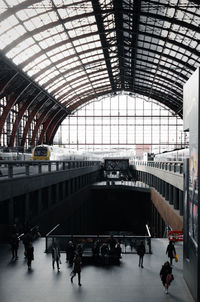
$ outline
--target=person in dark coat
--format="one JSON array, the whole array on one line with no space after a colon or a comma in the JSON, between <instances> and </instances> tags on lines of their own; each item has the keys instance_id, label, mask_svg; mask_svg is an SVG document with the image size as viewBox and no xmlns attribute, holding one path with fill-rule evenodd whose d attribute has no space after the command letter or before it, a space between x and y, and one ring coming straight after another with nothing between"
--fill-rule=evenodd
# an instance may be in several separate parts
<instances>
[{"instance_id":1,"label":"person in dark coat","mask_svg":"<svg viewBox=\"0 0 200 302\"><path fill-rule=\"evenodd\" d=\"M75 252L75 255L73 261L73 269L71 275L72 273L71 280L72 284L73 283L73 279L77 273L78 275L78 284L79 286L83 285L81 283L81 258L79 254L77 253L79 252Z\"/></svg>"},{"instance_id":2,"label":"person in dark coat","mask_svg":"<svg viewBox=\"0 0 200 302\"><path fill-rule=\"evenodd\" d=\"M14 260L18 259L18 253L19 243L19 239L17 233L14 232L11 236L10 240L11 248L12 255L12 259L16 259Z\"/></svg>"},{"instance_id":3,"label":"person in dark coat","mask_svg":"<svg viewBox=\"0 0 200 302\"><path fill-rule=\"evenodd\" d=\"M60 269L59 264L61 263L60 258L60 250L58 246L54 243L52 246L52 266L54 270L55 266L55 261L57 265L57 270L59 271Z\"/></svg>"},{"instance_id":4,"label":"person in dark coat","mask_svg":"<svg viewBox=\"0 0 200 302\"><path fill-rule=\"evenodd\" d=\"M33 259L34 261L34 249L31 242L30 242L28 246L27 245L26 254L28 268L30 271L31 267L31 263Z\"/></svg>"},{"instance_id":5,"label":"person in dark coat","mask_svg":"<svg viewBox=\"0 0 200 302\"><path fill-rule=\"evenodd\" d=\"M176 252L174 245L172 241L170 241L168 245L166 250L166 254L168 254L168 256L170 259L170 265L174 264L173 263L173 258L175 258Z\"/></svg>"},{"instance_id":6,"label":"person in dark coat","mask_svg":"<svg viewBox=\"0 0 200 302\"><path fill-rule=\"evenodd\" d=\"M142 268L143 268L143 260L145 252L146 252L145 247L143 241L141 241L141 242L137 249L137 253L139 256L139 262L138 266Z\"/></svg>"},{"instance_id":7,"label":"person in dark coat","mask_svg":"<svg viewBox=\"0 0 200 302\"><path fill-rule=\"evenodd\" d=\"M75 251L75 247L72 241L70 241L67 243L66 250L66 262L68 262L70 266L74 263L73 262Z\"/></svg>"},{"instance_id":8,"label":"person in dark coat","mask_svg":"<svg viewBox=\"0 0 200 302\"><path fill-rule=\"evenodd\" d=\"M33 241L33 237L30 231L30 229L27 233L26 232L22 238L22 241L24 245L24 254L26 258L27 256L27 249L29 246Z\"/></svg>"},{"instance_id":9,"label":"person in dark coat","mask_svg":"<svg viewBox=\"0 0 200 302\"><path fill-rule=\"evenodd\" d=\"M161 280L165 289L165 293L168 294L168 289L172 280L174 279L172 273L172 269L168 261L166 262L165 262L161 269L160 274Z\"/></svg>"},{"instance_id":10,"label":"person in dark coat","mask_svg":"<svg viewBox=\"0 0 200 302\"><path fill-rule=\"evenodd\" d=\"M119 260L121 258L121 254L122 250L119 242L118 242L115 247L115 254Z\"/></svg>"}]
</instances>

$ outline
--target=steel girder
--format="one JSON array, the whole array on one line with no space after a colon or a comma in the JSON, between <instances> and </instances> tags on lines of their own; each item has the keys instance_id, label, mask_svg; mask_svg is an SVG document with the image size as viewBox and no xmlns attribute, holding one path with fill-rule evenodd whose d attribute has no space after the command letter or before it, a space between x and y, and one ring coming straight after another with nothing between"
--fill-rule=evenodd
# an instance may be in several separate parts
<instances>
[{"instance_id":1,"label":"steel girder","mask_svg":"<svg viewBox=\"0 0 200 302\"><path fill-rule=\"evenodd\" d=\"M182 118L182 88L184 84L199 64L200 52L198 46L199 42L200 30L198 25L200 20L200 9L198 1L191 1L187 0L180 7L175 1L143 0L136 1L118 0L97 1L99 0L80 1L58 7L50 2L37 14L41 19L50 14L54 14L52 21L41 24L34 28L21 34L2 47L2 52L0 56L0 98L6 98L6 104L0 119L0 135L9 113L15 105L19 104L19 112L12 129L10 140L10 146L14 146L14 140L18 126L28 108L30 115L24 128L21 144L23 146L32 121L37 117L32 139L32 145L42 124L44 126L40 137L40 141L45 138L50 141L63 118L86 103L103 95L115 93L122 90L134 93L138 93L153 98L166 105ZM19 18L21 10L26 9L27 17L26 22L35 21L35 14L28 15L28 11L40 5L41 1L30 0L6 9L0 15L1 21L5 21L13 15L21 27L24 22ZM31 45L38 46L38 50L26 57L16 67L5 56L14 50L13 60L19 55L25 56L29 46L25 44L23 49L22 43L28 39L32 39ZM33 66L31 79L22 70L33 62L38 61L41 56L41 61ZM48 106L45 105L48 99L55 108L50 114L45 111ZM49 32L59 26L63 38L56 41L59 32ZM52 38L56 42L40 48L40 43L45 42ZM68 16L63 13L69 9L73 10L73 5L75 8L73 14ZM38 79L44 81L42 85L33 81ZM51 75L50 70L54 67L57 73ZM45 65L46 59L51 60L51 65ZM17 25L10 25L10 30L14 30ZM64 54L66 44L69 53ZM33 86L37 94L32 94ZM51 53L59 57L56 60ZM49 119L54 112L54 119ZM38 97L44 95L43 101ZM70 30L78 33L74 35ZM80 11L75 9L80 6ZM65 24L70 24L69 29ZM85 13L82 12L85 6ZM88 43L88 49L85 48Z\"/></svg>"}]
</instances>

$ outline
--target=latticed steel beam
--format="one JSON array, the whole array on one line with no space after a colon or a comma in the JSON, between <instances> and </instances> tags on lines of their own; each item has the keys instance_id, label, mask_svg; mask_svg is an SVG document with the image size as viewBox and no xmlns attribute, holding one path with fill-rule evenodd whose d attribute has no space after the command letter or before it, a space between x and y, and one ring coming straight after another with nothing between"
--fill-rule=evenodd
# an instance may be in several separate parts
<instances>
[{"instance_id":1,"label":"latticed steel beam","mask_svg":"<svg viewBox=\"0 0 200 302\"><path fill-rule=\"evenodd\" d=\"M102 46L103 54L104 52L104 57L108 72L111 85L112 89L112 91L115 91L116 88L112 71L112 67L111 65L110 58L108 50L110 46L106 38L105 30L103 22L101 7L100 8L99 1L97 0L91 0L92 2L94 12L97 25L98 29L98 33L99 33Z\"/></svg>"},{"instance_id":2,"label":"latticed steel beam","mask_svg":"<svg viewBox=\"0 0 200 302\"><path fill-rule=\"evenodd\" d=\"M139 25L141 6L141 0L134 0L133 7L133 12L132 19L133 17L132 28L132 32L131 51L131 75L132 79L131 84L131 89L133 92L134 87L135 77L136 63L137 53L138 41Z\"/></svg>"},{"instance_id":3,"label":"latticed steel beam","mask_svg":"<svg viewBox=\"0 0 200 302\"><path fill-rule=\"evenodd\" d=\"M119 66L119 70L121 89L124 90L125 84L124 62L124 45L123 26L123 17L122 2L124 1L114 0L113 1L114 7L115 23L117 42L118 54Z\"/></svg>"}]
</instances>

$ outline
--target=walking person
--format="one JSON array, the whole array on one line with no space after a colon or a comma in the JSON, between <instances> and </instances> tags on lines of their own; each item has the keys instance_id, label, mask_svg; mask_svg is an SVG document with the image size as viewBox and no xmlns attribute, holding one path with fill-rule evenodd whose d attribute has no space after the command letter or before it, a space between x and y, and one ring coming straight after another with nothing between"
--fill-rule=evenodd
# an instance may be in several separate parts
<instances>
[{"instance_id":1,"label":"walking person","mask_svg":"<svg viewBox=\"0 0 200 302\"><path fill-rule=\"evenodd\" d=\"M27 245L26 254L28 268L30 271L31 267L31 263L33 259L34 261L34 249L31 242L30 242L28 246Z\"/></svg>"},{"instance_id":2,"label":"walking person","mask_svg":"<svg viewBox=\"0 0 200 302\"><path fill-rule=\"evenodd\" d=\"M72 274L71 278L71 282L73 283L73 279L76 275L77 273L78 275L78 284L79 286L83 285L81 283L81 258L79 254L77 253L79 252L75 252L75 255L73 261L73 269L71 274Z\"/></svg>"},{"instance_id":3,"label":"walking person","mask_svg":"<svg viewBox=\"0 0 200 302\"><path fill-rule=\"evenodd\" d=\"M11 246L12 258L14 260L18 259L18 253L19 243L19 239L17 233L14 232L11 236L10 241Z\"/></svg>"},{"instance_id":4,"label":"walking person","mask_svg":"<svg viewBox=\"0 0 200 302\"><path fill-rule=\"evenodd\" d=\"M57 270L59 271L60 269L59 264L61 263L60 256L60 250L58 246L54 243L53 242L52 249L52 266L54 270L55 266L55 261L57 265Z\"/></svg>"},{"instance_id":5,"label":"walking person","mask_svg":"<svg viewBox=\"0 0 200 302\"><path fill-rule=\"evenodd\" d=\"M143 260L145 252L146 252L145 247L143 241L141 241L141 242L137 249L137 253L139 256L139 262L138 266L142 268L143 268Z\"/></svg>"},{"instance_id":6,"label":"walking person","mask_svg":"<svg viewBox=\"0 0 200 302\"><path fill-rule=\"evenodd\" d=\"M27 250L30 244L32 243L33 239L32 235L29 229L24 235L22 238L22 241L24 245L24 255L26 259L27 257Z\"/></svg>"},{"instance_id":7,"label":"walking person","mask_svg":"<svg viewBox=\"0 0 200 302\"><path fill-rule=\"evenodd\" d=\"M173 257L174 259L176 255L176 251L174 245L172 241L170 241L168 245L166 250L166 254L168 254L168 256L170 259L170 264L172 267L173 263Z\"/></svg>"},{"instance_id":8,"label":"walking person","mask_svg":"<svg viewBox=\"0 0 200 302\"><path fill-rule=\"evenodd\" d=\"M67 243L66 250L66 262L68 262L70 266L72 266L74 257L75 249L75 247L72 241L70 241Z\"/></svg>"},{"instance_id":9,"label":"walking person","mask_svg":"<svg viewBox=\"0 0 200 302\"><path fill-rule=\"evenodd\" d=\"M161 280L165 289L165 293L168 294L168 289L171 283L174 278L172 272L172 267L171 267L169 262L167 262L169 261L165 262L161 269L160 274Z\"/></svg>"}]
</instances>

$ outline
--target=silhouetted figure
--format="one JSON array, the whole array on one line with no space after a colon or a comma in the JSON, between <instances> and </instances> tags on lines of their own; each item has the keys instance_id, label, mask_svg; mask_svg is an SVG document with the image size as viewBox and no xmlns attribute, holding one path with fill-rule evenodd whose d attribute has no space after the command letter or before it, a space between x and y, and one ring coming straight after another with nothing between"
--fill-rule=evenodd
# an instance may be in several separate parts
<instances>
[{"instance_id":1,"label":"silhouetted figure","mask_svg":"<svg viewBox=\"0 0 200 302\"><path fill-rule=\"evenodd\" d=\"M59 266L60 262L60 250L58 246L54 243L52 246L52 266L54 270L55 266L55 261L57 265L57 269L59 272L60 268Z\"/></svg>"},{"instance_id":2,"label":"silhouetted figure","mask_svg":"<svg viewBox=\"0 0 200 302\"><path fill-rule=\"evenodd\" d=\"M72 274L71 278L71 282L73 283L73 279L77 273L78 275L78 285L81 286L81 258L77 252L75 252L75 255L73 261L73 269L71 274Z\"/></svg>"},{"instance_id":3,"label":"silhouetted figure","mask_svg":"<svg viewBox=\"0 0 200 302\"><path fill-rule=\"evenodd\" d=\"M174 278L172 274L172 269L168 261L166 262L165 262L161 269L160 274L161 280L165 289L165 293L168 294L168 289L170 285L170 284Z\"/></svg>"},{"instance_id":4,"label":"silhouetted figure","mask_svg":"<svg viewBox=\"0 0 200 302\"><path fill-rule=\"evenodd\" d=\"M31 263L34 259L34 249L31 242L30 242L28 246L27 247L26 252L27 262L28 268L30 271L31 267Z\"/></svg>"},{"instance_id":5,"label":"silhouetted figure","mask_svg":"<svg viewBox=\"0 0 200 302\"><path fill-rule=\"evenodd\" d=\"M94 243L92 250L93 254L93 256L95 259L99 258L100 248L100 240L96 240Z\"/></svg>"},{"instance_id":6,"label":"silhouetted figure","mask_svg":"<svg viewBox=\"0 0 200 302\"><path fill-rule=\"evenodd\" d=\"M79 254L80 258L82 258L83 250L82 246L80 245L82 244L78 244L77 247L77 253Z\"/></svg>"},{"instance_id":7,"label":"silhouetted figure","mask_svg":"<svg viewBox=\"0 0 200 302\"><path fill-rule=\"evenodd\" d=\"M141 242L137 249L137 253L139 256L139 262L138 266L142 268L143 268L143 258L146 251L145 252L145 247L143 241L141 241Z\"/></svg>"},{"instance_id":8,"label":"silhouetted figure","mask_svg":"<svg viewBox=\"0 0 200 302\"><path fill-rule=\"evenodd\" d=\"M173 263L173 258L175 258L176 252L174 245L172 241L170 241L168 245L166 250L166 254L168 254L168 256L170 259L170 265L174 264Z\"/></svg>"},{"instance_id":9,"label":"silhouetted figure","mask_svg":"<svg viewBox=\"0 0 200 302\"><path fill-rule=\"evenodd\" d=\"M122 258L121 257L121 254L122 250L119 242L118 242L115 247L115 254L118 259Z\"/></svg>"},{"instance_id":10,"label":"silhouetted figure","mask_svg":"<svg viewBox=\"0 0 200 302\"><path fill-rule=\"evenodd\" d=\"M70 265L70 267L73 263L74 256L75 252L75 247L72 241L70 241L67 243L66 252L66 260Z\"/></svg>"},{"instance_id":11,"label":"silhouetted figure","mask_svg":"<svg viewBox=\"0 0 200 302\"><path fill-rule=\"evenodd\" d=\"M33 239L32 235L30 231L29 231L22 237L22 241L24 245L24 254L26 258L27 256L27 249L30 244L31 242L32 244Z\"/></svg>"},{"instance_id":12,"label":"silhouetted figure","mask_svg":"<svg viewBox=\"0 0 200 302\"><path fill-rule=\"evenodd\" d=\"M19 239L17 233L12 233L10 240L11 248L12 255L12 259L16 259L14 260L18 259L18 253L19 243Z\"/></svg>"},{"instance_id":13,"label":"silhouetted figure","mask_svg":"<svg viewBox=\"0 0 200 302\"><path fill-rule=\"evenodd\" d=\"M114 237L112 236L114 235L111 235L109 241L109 245L110 253L111 255L115 253L115 247L117 242L116 241Z\"/></svg>"}]
</instances>

